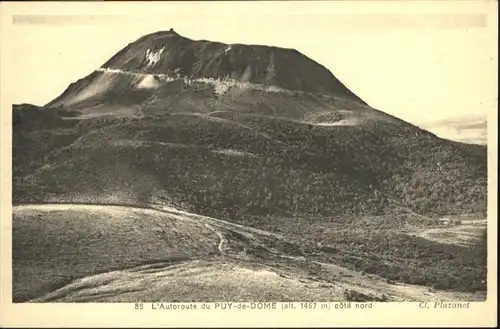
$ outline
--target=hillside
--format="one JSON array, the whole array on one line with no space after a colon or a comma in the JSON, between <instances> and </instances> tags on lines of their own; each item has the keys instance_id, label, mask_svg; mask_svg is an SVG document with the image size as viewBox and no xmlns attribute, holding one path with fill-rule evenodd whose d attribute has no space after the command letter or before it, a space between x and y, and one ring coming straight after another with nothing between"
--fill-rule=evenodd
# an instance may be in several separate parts
<instances>
[{"instance_id":1,"label":"hillside","mask_svg":"<svg viewBox=\"0 0 500 329\"><path fill-rule=\"evenodd\" d=\"M141 205L158 202L181 204L189 209L219 217L227 214L252 215L270 214L292 216L310 214L335 216L390 213L399 212L390 202L402 204L413 211L429 216L438 215L484 212L486 201L486 153L484 147L447 141L413 127L391 122L366 120L360 124L320 125L313 123L229 110L210 114L194 113L179 113L126 117L70 118L57 122L54 112L40 109L41 113L50 113L45 120L33 119L39 125L47 121L50 128L30 129L31 120L21 119L15 123L14 150L14 171L23 174L15 177L14 200L21 202L38 201L108 202Z\"/></svg>"},{"instance_id":2,"label":"hillside","mask_svg":"<svg viewBox=\"0 0 500 329\"><path fill-rule=\"evenodd\" d=\"M353 271L363 271L394 280L455 290L485 290L485 251L481 241L468 247L427 240L420 231L437 226L439 217L471 215L482 219L486 216L487 147L447 140L369 106L349 90L324 67L294 50L263 46L230 45L214 42L191 40L169 31L150 34L128 45L100 68L72 84L57 99L42 107L27 104L13 105L13 202L18 205L31 203L108 205L156 209L170 207L254 229L283 234L301 248L329 244L328 249L302 251L307 258L315 254L318 262L339 264ZM188 226L190 259L207 260L204 253L190 245L197 239ZM45 234L31 224L22 225L24 217L20 216L18 234ZM26 240L15 248L15 258L21 259ZM60 231L76 229L62 220ZM397 260L390 257L393 250L403 250ZM480 235L484 228L478 225L473 233ZM19 279L26 269L21 265Z\"/></svg>"}]
</instances>

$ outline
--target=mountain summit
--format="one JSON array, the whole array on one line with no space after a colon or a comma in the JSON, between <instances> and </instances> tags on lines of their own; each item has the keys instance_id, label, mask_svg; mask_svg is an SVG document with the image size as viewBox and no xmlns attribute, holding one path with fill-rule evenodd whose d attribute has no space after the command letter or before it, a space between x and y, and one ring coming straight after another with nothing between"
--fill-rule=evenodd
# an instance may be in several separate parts
<instances>
[{"instance_id":1,"label":"mountain summit","mask_svg":"<svg viewBox=\"0 0 500 329\"><path fill-rule=\"evenodd\" d=\"M295 50L268 46L236 44L228 44L203 40L196 41L183 37L171 29L146 35L125 47L101 67L126 71L196 78L232 79L237 81L274 86L289 90L296 90L312 92L332 93L352 99L360 100L330 72L323 66Z\"/></svg>"},{"instance_id":2,"label":"mountain summit","mask_svg":"<svg viewBox=\"0 0 500 329\"><path fill-rule=\"evenodd\" d=\"M154 94L161 97L172 93L173 89L155 91L162 81L182 80L186 81L221 82L225 91L229 85L242 87L246 89L267 89L320 94L327 94L366 105L366 103L353 93L326 68L296 50L276 47L258 45L228 44L203 40L196 41L183 37L172 29L146 35L129 44L117 53L99 68L86 77L70 85L64 93L45 106L84 107L88 110L98 104L109 105L116 102L117 97L128 106L142 103Z\"/></svg>"}]
</instances>

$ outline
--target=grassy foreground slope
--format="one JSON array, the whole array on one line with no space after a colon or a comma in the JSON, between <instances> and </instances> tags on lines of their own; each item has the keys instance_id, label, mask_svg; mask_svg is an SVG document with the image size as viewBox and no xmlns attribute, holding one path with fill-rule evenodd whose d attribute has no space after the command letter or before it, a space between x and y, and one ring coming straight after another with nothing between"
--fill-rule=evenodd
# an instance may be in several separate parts
<instances>
[{"instance_id":1,"label":"grassy foreground slope","mask_svg":"<svg viewBox=\"0 0 500 329\"><path fill-rule=\"evenodd\" d=\"M121 209L117 207L109 208L92 208L88 210L68 207L57 211L22 209L14 211L13 232L13 278L14 284L13 291L14 301L23 301L38 297L61 287L78 278L149 263L158 263L173 264L196 257L210 257L218 253L217 248L218 239L211 231L202 225L177 220L171 216L159 216L154 211Z\"/></svg>"}]
</instances>

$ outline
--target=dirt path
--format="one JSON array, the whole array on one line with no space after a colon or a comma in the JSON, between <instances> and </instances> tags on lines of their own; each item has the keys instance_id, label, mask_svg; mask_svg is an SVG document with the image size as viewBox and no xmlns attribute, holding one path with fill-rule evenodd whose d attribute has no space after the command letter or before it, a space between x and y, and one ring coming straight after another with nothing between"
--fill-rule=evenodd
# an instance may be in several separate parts
<instances>
[{"instance_id":1,"label":"dirt path","mask_svg":"<svg viewBox=\"0 0 500 329\"><path fill-rule=\"evenodd\" d=\"M218 246L218 250L220 251L221 255L225 255L224 244L228 242L227 241L222 233L214 228L214 227L208 224L205 224L205 228L206 227L213 232L218 236L220 240Z\"/></svg>"},{"instance_id":2,"label":"dirt path","mask_svg":"<svg viewBox=\"0 0 500 329\"><path fill-rule=\"evenodd\" d=\"M481 238L481 234L487 229L487 219L477 219L475 220L463 220L460 224L454 225L450 225L422 230L417 232L411 233L412 235L424 238L433 241L446 244L453 244L466 247L475 243Z\"/></svg>"}]
</instances>

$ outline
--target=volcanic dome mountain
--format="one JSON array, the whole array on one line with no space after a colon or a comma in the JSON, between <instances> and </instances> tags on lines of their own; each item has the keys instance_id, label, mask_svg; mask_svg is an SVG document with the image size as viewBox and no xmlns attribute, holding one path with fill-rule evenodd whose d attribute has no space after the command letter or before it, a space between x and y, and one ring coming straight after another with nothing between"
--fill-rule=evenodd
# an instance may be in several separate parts
<instances>
[{"instance_id":1,"label":"volcanic dome mountain","mask_svg":"<svg viewBox=\"0 0 500 329\"><path fill-rule=\"evenodd\" d=\"M130 44L121 50L100 68L147 74L187 77L194 79L199 78L230 79L242 82L278 87L289 90L298 90L312 92L328 92L343 96L349 99L360 100L324 67L295 50L264 46L253 46L238 44L228 44L206 41L195 41L181 36L172 30L164 32L159 32L147 35Z\"/></svg>"},{"instance_id":2,"label":"volcanic dome mountain","mask_svg":"<svg viewBox=\"0 0 500 329\"><path fill-rule=\"evenodd\" d=\"M15 202L48 202L105 203L147 206L153 204L168 204L197 213L258 226L267 226L277 230L300 224L303 217L313 221L353 216L408 212L429 216L454 213L484 212L486 207L486 147L447 141L399 119L372 108L352 92L324 67L296 50L271 47L189 40L171 30L147 35L126 46L98 69L72 84L58 97L43 107L25 104L14 106L14 171L13 198Z\"/></svg>"}]
</instances>

